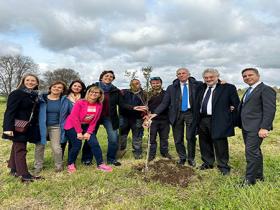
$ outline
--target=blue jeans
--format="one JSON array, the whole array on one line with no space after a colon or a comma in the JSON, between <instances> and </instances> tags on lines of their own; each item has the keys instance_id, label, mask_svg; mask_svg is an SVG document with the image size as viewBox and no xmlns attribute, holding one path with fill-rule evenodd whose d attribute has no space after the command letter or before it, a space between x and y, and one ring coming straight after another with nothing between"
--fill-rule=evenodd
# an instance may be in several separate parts
<instances>
[{"instance_id":1,"label":"blue jeans","mask_svg":"<svg viewBox=\"0 0 280 210\"><path fill-rule=\"evenodd\" d=\"M103 124L106 130L108 138L108 142L107 157L107 161L108 163L112 163L116 161L116 155L118 148L118 129L114 130L112 126L112 123L110 119L106 117L104 117L100 120L99 124ZM96 134L97 133L99 126L97 126L96 130Z\"/></svg>"},{"instance_id":2,"label":"blue jeans","mask_svg":"<svg viewBox=\"0 0 280 210\"><path fill-rule=\"evenodd\" d=\"M74 128L73 128L69 130L66 130L65 134L70 141L71 143L71 148L69 152L68 159L68 165L75 163L76 160L82 145L82 141L78 139L77 138L77 134ZM98 141L95 133L92 133L89 140L87 141L89 146L90 146L91 151L94 156L96 160L97 166L103 163L103 161L102 152ZM82 125L83 131L83 133L86 132L88 125Z\"/></svg>"}]
</instances>

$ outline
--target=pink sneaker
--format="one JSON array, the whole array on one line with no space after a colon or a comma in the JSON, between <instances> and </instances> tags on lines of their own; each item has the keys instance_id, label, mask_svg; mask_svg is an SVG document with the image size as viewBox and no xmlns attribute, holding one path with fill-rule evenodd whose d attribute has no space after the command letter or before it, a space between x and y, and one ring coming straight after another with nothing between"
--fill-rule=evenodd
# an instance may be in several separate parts
<instances>
[{"instance_id":1,"label":"pink sneaker","mask_svg":"<svg viewBox=\"0 0 280 210\"><path fill-rule=\"evenodd\" d=\"M68 168L67 166L68 173L74 173L76 170L76 168L74 164L75 163L68 165Z\"/></svg>"},{"instance_id":2,"label":"pink sneaker","mask_svg":"<svg viewBox=\"0 0 280 210\"><path fill-rule=\"evenodd\" d=\"M104 164L103 162L102 164L101 164L96 168L99 170L107 172L112 172L113 169L109 166Z\"/></svg>"}]
</instances>

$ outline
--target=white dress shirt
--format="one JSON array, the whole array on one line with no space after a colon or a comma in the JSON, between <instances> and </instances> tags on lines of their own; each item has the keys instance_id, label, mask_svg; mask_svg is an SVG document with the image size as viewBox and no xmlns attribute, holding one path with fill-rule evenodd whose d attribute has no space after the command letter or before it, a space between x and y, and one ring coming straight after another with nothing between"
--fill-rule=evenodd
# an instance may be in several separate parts
<instances>
[{"instance_id":1,"label":"white dress shirt","mask_svg":"<svg viewBox=\"0 0 280 210\"><path fill-rule=\"evenodd\" d=\"M215 85L211 87L211 92L207 105L207 115L212 115L212 100L213 92L216 87L216 85ZM202 102L203 102L206 94L209 88L209 87L208 85L204 93ZM200 107L200 111L201 113L201 109Z\"/></svg>"}]
</instances>

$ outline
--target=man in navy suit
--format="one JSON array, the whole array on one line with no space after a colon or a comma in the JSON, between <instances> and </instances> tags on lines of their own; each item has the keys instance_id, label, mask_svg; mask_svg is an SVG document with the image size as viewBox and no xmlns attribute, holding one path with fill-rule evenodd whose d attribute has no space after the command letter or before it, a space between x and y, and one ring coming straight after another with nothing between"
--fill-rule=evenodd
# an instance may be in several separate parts
<instances>
[{"instance_id":1,"label":"man in navy suit","mask_svg":"<svg viewBox=\"0 0 280 210\"><path fill-rule=\"evenodd\" d=\"M229 159L229 150L227 137L234 135L234 127L236 124L238 106L240 101L235 86L229 83L221 84L219 78L219 72L215 69L206 69L203 73L204 84L197 89L197 96L196 101L193 107L195 108L195 120L194 124L198 129L201 158L203 162L199 169L201 170L212 169L216 158L218 168L223 175L228 175L230 172L230 166L228 165Z\"/></svg>"},{"instance_id":2,"label":"man in navy suit","mask_svg":"<svg viewBox=\"0 0 280 210\"><path fill-rule=\"evenodd\" d=\"M242 71L242 76L245 83L249 85L249 86L244 95L239 106L240 122L240 127L242 128L242 132L245 145L245 153L247 165L246 168L246 175L244 180L243 185L254 185L257 180L264 181L263 168L263 158L261 149L261 145L264 138L268 136L270 130L272 130L272 124L275 116L276 108L276 93L274 89L260 81L260 76L258 70L255 68L247 68Z\"/></svg>"},{"instance_id":3,"label":"man in navy suit","mask_svg":"<svg viewBox=\"0 0 280 210\"><path fill-rule=\"evenodd\" d=\"M195 166L195 155L196 139L194 134L190 132L190 128L192 123L193 115L193 105L196 93L197 87L203 83L195 80L195 78L191 77L188 68L179 68L176 72L177 78L173 82L167 89L163 99L160 105L154 110L153 114L150 115L151 119L165 111L168 107L168 113L169 121L172 126L173 134L176 150L180 160L176 163L180 166L184 165L187 160L190 166ZM186 153L186 149L184 143L184 131L186 128L186 132L187 148L188 154Z\"/></svg>"}]
</instances>

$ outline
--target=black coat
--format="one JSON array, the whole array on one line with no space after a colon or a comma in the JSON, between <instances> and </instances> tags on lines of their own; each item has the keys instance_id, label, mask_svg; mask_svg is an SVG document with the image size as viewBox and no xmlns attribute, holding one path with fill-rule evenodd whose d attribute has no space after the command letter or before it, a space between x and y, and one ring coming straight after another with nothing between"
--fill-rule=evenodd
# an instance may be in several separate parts
<instances>
[{"instance_id":1,"label":"black coat","mask_svg":"<svg viewBox=\"0 0 280 210\"><path fill-rule=\"evenodd\" d=\"M123 108L132 110L133 108L133 106L124 103L123 101L123 97L120 90L116 87L113 84L112 87L110 91L109 92L109 116L112 123L112 126L114 130L118 129L119 127L119 121L118 110L118 106ZM99 82L96 82L86 88L88 89L92 86L99 86ZM102 118L99 119L102 120Z\"/></svg>"},{"instance_id":2,"label":"black coat","mask_svg":"<svg viewBox=\"0 0 280 210\"><path fill-rule=\"evenodd\" d=\"M148 107L150 112L153 113L156 109L162 102L163 99L166 92L165 90L161 90L161 92L153 95L152 91L149 92L149 97L150 95L148 102ZM168 120L168 108L164 110L164 111L154 118L153 117L153 121L158 120Z\"/></svg>"},{"instance_id":3,"label":"black coat","mask_svg":"<svg viewBox=\"0 0 280 210\"><path fill-rule=\"evenodd\" d=\"M147 101L147 96L145 92L141 89L137 94L133 92L129 89L122 89L121 92L123 99L123 103L125 104L132 105L128 107L130 108L128 109L123 107L125 106L120 106L119 113L121 115L127 118L134 119L142 119L143 115L142 116L142 112L131 109L131 107L136 106L144 106ZM127 107L126 105L125 107Z\"/></svg>"},{"instance_id":4,"label":"black coat","mask_svg":"<svg viewBox=\"0 0 280 210\"><path fill-rule=\"evenodd\" d=\"M182 94L181 92L180 81L177 79L173 81L173 84L169 85L167 89L164 97L161 104L158 106L154 112L155 114L159 114L163 112L167 107L168 109L168 114L170 123L173 125L178 118L181 110L181 106ZM191 76L188 80L189 86L189 96L191 108L192 109L194 105L194 100L195 102L197 88L202 85L202 82L198 81L197 81L192 77Z\"/></svg>"},{"instance_id":5,"label":"black coat","mask_svg":"<svg viewBox=\"0 0 280 210\"><path fill-rule=\"evenodd\" d=\"M235 86L231 84L218 84L213 92L212 99L212 106L211 129L211 133L212 139L216 139L229 137L234 135L234 128L237 124L238 111L238 107L240 100ZM197 93L197 97L195 103L194 119L194 123L197 127L201 121L200 109L203 98L204 93L208 85L204 84L198 88ZM230 111L230 106L234 106L234 111Z\"/></svg>"},{"instance_id":6,"label":"black coat","mask_svg":"<svg viewBox=\"0 0 280 210\"><path fill-rule=\"evenodd\" d=\"M34 92L30 93L24 89L17 89L10 93L8 97L6 110L4 116L3 127L3 131L14 131L14 137L11 137L3 134L3 138L12 140L16 142L36 142L40 141L39 129L38 122L38 106L36 103L33 115L30 125L25 133L21 133L15 132L14 129L15 119L24 120L29 120L34 105L37 101L38 96Z\"/></svg>"}]
</instances>

